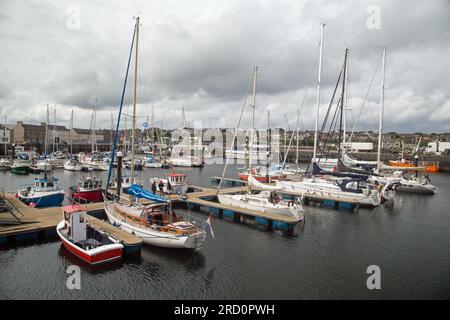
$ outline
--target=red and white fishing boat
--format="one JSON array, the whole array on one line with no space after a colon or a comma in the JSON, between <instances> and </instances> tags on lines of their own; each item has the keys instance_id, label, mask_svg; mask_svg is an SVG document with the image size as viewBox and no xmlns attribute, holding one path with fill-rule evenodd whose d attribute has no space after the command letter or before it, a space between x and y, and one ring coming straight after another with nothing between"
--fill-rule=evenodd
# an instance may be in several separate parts
<instances>
[{"instance_id":1,"label":"red and white fishing boat","mask_svg":"<svg viewBox=\"0 0 450 320\"><path fill-rule=\"evenodd\" d=\"M103 202L102 185L102 181L93 177L86 176L88 177L82 177L76 186L71 186L69 189L69 194L70 198L78 202L84 203L89 202Z\"/></svg>"},{"instance_id":2,"label":"red and white fishing boat","mask_svg":"<svg viewBox=\"0 0 450 320\"><path fill-rule=\"evenodd\" d=\"M157 177L150 178L150 182L151 186L154 182L159 191L159 185L162 181L163 185L163 192L166 193L178 194L180 195L186 193L189 187L187 180L187 175L182 173L168 173L168 179L157 178Z\"/></svg>"},{"instance_id":3,"label":"red and white fishing boat","mask_svg":"<svg viewBox=\"0 0 450 320\"><path fill-rule=\"evenodd\" d=\"M57 226L56 230L65 248L69 250L73 254L86 262L90 264L99 264L121 259L123 252L123 246L119 240L115 239L101 230L95 228L87 222L86 211L85 206L75 205L63 207L63 220Z\"/></svg>"}]
</instances>

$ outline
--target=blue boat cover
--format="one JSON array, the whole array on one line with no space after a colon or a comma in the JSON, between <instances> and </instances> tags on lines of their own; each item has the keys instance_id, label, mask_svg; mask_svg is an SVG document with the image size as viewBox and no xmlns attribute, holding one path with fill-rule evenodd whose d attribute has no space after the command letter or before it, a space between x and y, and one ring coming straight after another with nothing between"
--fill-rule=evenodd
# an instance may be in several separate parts
<instances>
[{"instance_id":1,"label":"blue boat cover","mask_svg":"<svg viewBox=\"0 0 450 320\"><path fill-rule=\"evenodd\" d=\"M331 172L323 170L316 162L313 163L312 174L315 175L329 175L339 177L346 177L363 180L367 180L368 179L368 175L356 173L348 172L337 172L335 171Z\"/></svg>"},{"instance_id":2,"label":"blue boat cover","mask_svg":"<svg viewBox=\"0 0 450 320\"><path fill-rule=\"evenodd\" d=\"M136 184L133 184L128 190L128 194L132 195L138 198L142 198L158 203L169 203L169 200L163 197L154 194L144 189L140 186Z\"/></svg>"}]
</instances>

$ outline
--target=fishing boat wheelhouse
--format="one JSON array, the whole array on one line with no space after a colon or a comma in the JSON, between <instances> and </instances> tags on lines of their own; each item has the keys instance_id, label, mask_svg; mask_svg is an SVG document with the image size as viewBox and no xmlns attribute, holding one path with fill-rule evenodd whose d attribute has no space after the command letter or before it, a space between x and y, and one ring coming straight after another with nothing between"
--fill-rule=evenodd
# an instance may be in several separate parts
<instances>
[{"instance_id":1,"label":"fishing boat wheelhouse","mask_svg":"<svg viewBox=\"0 0 450 320\"><path fill-rule=\"evenodd\" d=\"M168 174L168 179L155 178L151 178L150 180L150 184L156 183L155 184L159 191L159 184L162 180L164 186L163 188L163 192L166 193L184 194L188 191L189 185L187 181L187 175L182 173L170 173L172 174ZM168 188L169 182L170 184L170 188Z\"/></svg>"},{"instance_id":2,"label":"fishing boat wheelhouse","mask_svg":"<svg viewBox=\"0 0 450 320\"><path fill-rule=\"evenodd\" d=\"M103 201L102 180L97 179L94 177L90 177L88 176L81 179L76 186L70 187L69 192L71 198L76 201L84 203L87 202L99 202Z\"/></svg>"},{"instance_id":3,"label":"fishing boat wheelhouse","mask_svg":"<svg viewBox=\"0 0 450 320\"><path fill-rule=\"evenodd\" d=\"M26 204L38 208L60 206L64 199L65 195L64 190L59 186L58 182L58 178L52 177L49 178L46 177L42 178L36 178L33 185L24 186L18 191L17 195L20 200Z\"/></svg>"},{"instance_id":4,"label":"fishing boat wheelhouse","mask_svg":"<svg viewBox=\"0 0 450 320\"><path fill-rule=\"evenodd\" d=\"M123 245L116 239L104 232L95 228L88 222L86 214L86 207L78 205L63 207L63 220L57 226L56 230L65 248L69 250L73 254L83 260L91 264L97 264L104 263L120 259L123 253Z\"/></svg>"}]
</instances>

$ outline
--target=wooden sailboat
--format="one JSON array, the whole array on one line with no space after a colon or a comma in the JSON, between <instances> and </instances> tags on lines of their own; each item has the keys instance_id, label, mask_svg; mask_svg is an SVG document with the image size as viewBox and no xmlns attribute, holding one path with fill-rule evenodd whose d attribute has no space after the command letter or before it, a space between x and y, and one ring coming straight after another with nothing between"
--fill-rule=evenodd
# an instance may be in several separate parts
<instances>
[{"instance_id":1,"label":"wooden sailboat","mask_svg":"<svg viewBox=\"0 0 450 320\"><path fill-rule=\"evenodd\" d=\"M118 227L143 239L144 243L155 246L170 248L182 248L196 250L200 250L206 238L206 232L201 224L186 220L176 215L171 206L170 200L157 196L143 189L139 186L135 184L128 189L129 198L115 196L111 199L105 198L105 211L111 224ZM137 17L133 37L133 42L130 53L130 60L134 44L135 48L133 103L131 159L133 163L135 156L135 144L136 106L138 69L139 30L141 18ZM120 112L119 114L115 139L113 147L111 164L108 181L109 182L117 139L117 134L120 118ZM152 204L141 204L138 200L142 198L152 201ZM135 173L134 166L131 166L131 181L135 180ZM127 68L124 89L124 93L127 80L128 72Z\"/></svg>"}]
</instances>

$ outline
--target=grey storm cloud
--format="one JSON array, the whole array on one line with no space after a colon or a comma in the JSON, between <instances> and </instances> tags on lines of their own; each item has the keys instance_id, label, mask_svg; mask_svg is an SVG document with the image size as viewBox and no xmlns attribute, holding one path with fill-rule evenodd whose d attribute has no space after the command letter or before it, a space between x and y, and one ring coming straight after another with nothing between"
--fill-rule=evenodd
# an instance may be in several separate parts
<instances>
[{"instance_id":1,"label":"grey storm cloud","mask_svg":"<svg viewBox=\"0 0 450 320\"><path fill-rule=\"evenodd\" d=\"M181 111L184 107L189 122L202 121L204 127L234 127L249 84L252 66L259 66L257 105L257 125L264 128L267 123L267 110L271 111L272 125L287 127L286 117L293 128L296 113L306 91L306 96L302 111L302 128L312 129L314 121L320 23L327 22L325 34L321 110L323 115L341 67L345 48L349 47L349 123L355 122L375 68L379 65L381 46L389 48L386 76L386 131L450 131L450 63L450 3L444 0L350 1L239 0L227 1L89 1L19 1L5 0L0 2L0 116L8 115L9 122L20 120L33 123L45 121L47 104L56 109L58 123L69 125L70 110L75 110L75 126L88 127L87 117L97 101L97 126L109 128L111 112L116 119L133 29L133 16L140 15L142 20L139 61L138 114L147 117L154 105L155 122L166 127L178 127L181 123ZM377 129L378 123L380 68L379 66L357 129ZM370 29L367 25L372 5L380 9L380 29ZM132 80L131 73L125 98L126 112L130 112ZM79 28L70 27L74 7L79 13ZM244 127L250 124L249 108L244 120Z\"/></svg>"}]
</instances>

